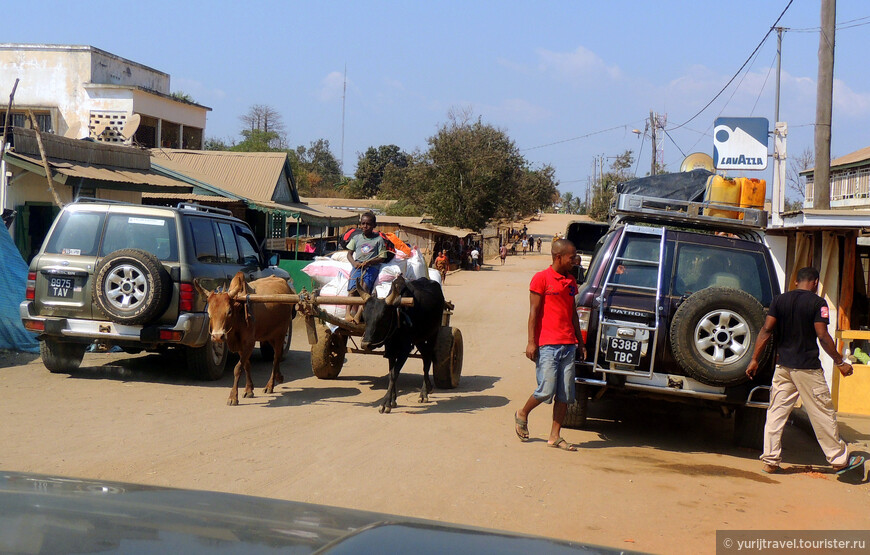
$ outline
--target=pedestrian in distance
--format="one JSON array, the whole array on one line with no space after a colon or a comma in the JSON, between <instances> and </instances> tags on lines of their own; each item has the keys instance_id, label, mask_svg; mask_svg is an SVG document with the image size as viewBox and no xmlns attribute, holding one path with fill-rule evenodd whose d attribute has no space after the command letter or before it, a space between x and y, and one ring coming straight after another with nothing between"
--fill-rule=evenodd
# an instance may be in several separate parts
<instances>
[{"instance_id":1,"label":"pedestrian in distance","mask_svg":"<svg viewBox=\"0 0 870 555\"><path fill-rule=\"evenodd\" d=\"M480 254L478 249L474 246L470 254L472 262L472 270L477 271L480 269L480 265L479 260Z\"/></svg>"},{"instance_id":2,"label":"pedestrian in distance","mask_svg":"<svg viewBox=\"0 0 870 555\"><path fill-rule=\"evenodd\" d=\"M780 471L782 434L790 414L798 398L802 401L820 446L827 460L838 475L864 465L864 456L850 454L846 443L840 438L835 411L819 358L819 344L833 360L835 366L844 378L853 374L853 367L839 354L827 328L829 321L829 308L824 299L818 296L819 272L815 268L807 267L799 270L796 277L796 288L774 299L756 342L752 358L746 370L747 377L753 378L757 372L760 360L771 337L775 337L777 361L770 392L770 400L764 431L764 450L761 456L763 472L774 473Z\"/></svg>"},{"instance_id":3,"label":"pedestrian in distance","mask_svg":"<svg viewBox=\"0 0 870 555\"><path fill-rule=\"evenodd\" d=\"M449 267L449 260L447 256L446 250L442 250L439 255L436 259L435 264L435 269L439 272L441 279L442 285L446 283L446 277Z\"/></svg>"},{"instance_id":4,"label":"pedestrian in distance","mask_svg":"<svg viewBox=\"0 0 870 555\"><path fill-rule=\"evenodd\" d=\"M561 437L561 428L569 404L575 401L575 356L577 351L584 360L586 353L575 305L576 283L571 272L576 262L576 247L568 240L559 240L553 244L551 267L535 274L530 283L530 309L528 323L528 341L525 352L526 356L536 364L537 388L528 399L522 408L515 412L515 432L522 442L529 439L528 420L529 413L540 404L553 402L553 417L548 443L550 447L576 452L576 447Z\"/></svg>"},{"instance_id":5,"label":"pedestrian in distance","mask_svg":"<svg viewBox=\"0 0 870 555\"><path fill-rule=\"evenodd\" d=\"M537 247L537 252L540 253L542 252L542 240L539 236L536 241Z\"/></svg>"},{"instance_id":6,"label":"pedestrian in distance","mask_svg":"<svg viewBox=\"0 0 870 555\"><path fill-rule=\"evenodd\" d=\"M529 242L528 238L523 238L522 243L522 251L524 257L529 247Z\"/></svg>"},{"instance_id":7,"label":"pedestrian in distance","mask_svg":"<svg viewBox=\"0 0 870 555\"><path fill-rule=\"evenodd\" d=\"M501 261L501 265L504 265L505 263L506 258L508 250L506 246L507 245L502 244L499 249L499 256Z\"/></svg>"}]
</instances>

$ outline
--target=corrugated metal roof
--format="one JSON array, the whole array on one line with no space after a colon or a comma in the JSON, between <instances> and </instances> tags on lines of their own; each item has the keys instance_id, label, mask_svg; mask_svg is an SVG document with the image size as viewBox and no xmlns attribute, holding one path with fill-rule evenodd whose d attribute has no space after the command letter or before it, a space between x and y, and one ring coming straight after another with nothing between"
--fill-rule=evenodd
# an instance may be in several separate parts
<instances>
[{"instance_id":1,"label":"corrugated metal roof","mask_svg":"<svg viewBox=\"0 0 870 555\"><path fill-rule=\"evenodd\" d=\"M150 193L143 193L142 198L156 199L177 200L178 202L189 201L197 202L198 201L220 203L232 203L239 202L244 203L244 201L239 201L235 199L217 195L205 195L181 193L173 193L154 192Z\"/></svg>"},{"instance_id":2,"label":"corrugated metal roof","mask_svg":"<svg viewBox=\"0 0 870 555\"><path fill-rule=\"evenodd\" d=\"M830 166L832 170L847 166L857 165L863 162L870 162L870 146L869 146L832 160ZM810 168L800 172L800 176L814 173L814 168Z\"/></svg>"},{"instance_id":3,"label":"corrugated metal roof","mask_svg":"<svg viewBox=\"0 0 870 555\"><path fill-rule=\"evenodd\" d=\"M48 162L53 172L72 177L79 177L101 181L136 184L165 188L170 192L183 192L192 190L192 186L184 182L177 180L145 170L141 170L84 164L49 158ZM15 164L15 159L37 166L37 171L42 175L42 158L9 152L6 155L8 161Z\"/></svg>"},{"instance_id":4,"label":"corrugated metal roof","mask_svg":"<svg viewBox=\"0 0 870 555\"><path fill-rule=\"evenodd\" d=\"M269 210L275 210L283 212L288 216L288 220L292 221L297 219L303 222L318 225L339 226L353 224L359 222L359 214L357 213L323 206L293 203L258 202L258 201L253 203Z\"/></svg>"},{"instance_id":5,"label":"corrugated metal roof","mask_svg":"<svg viewBox=\"0 0 870 555\"><path fill-rule=\"evenodd\" d=\"M305 203L316 205L321 205L336 208L371 209L383 210L397 202L396 200L382 199L354 199L342 198L320 197L304 197L300 199Z\"/></svg>"},{"instance_id":6,"label":"corrugated metal roof","mask_svg":"<svg viewBox=\"0 0 870 555\"><path fill-rule=\"evenodd\" d=\"M432 224L401 224L400 227L410 229L430 232L462 238L467 237L465 236L476 234L476 232L472 230L443 226L439 226Z\"/></svg>"},{"instance_id":7,"label":"corrugated metal roof","mask_svg":"<svg viewBox=\"0 0 870 555\"><path fill-rule=\"evenodd\" d=\"M847 165L870 160L870 146L869 146L846 155L832 160L831 165L832 168L839 166Z\"/></svg>"},{"instance_id":8,"label":"corrugated metal roof","mask_svg":"<svg viewBox=\"0 0 870 555\"><path fill-rule=\"evenodd\" d=\"M288 155L282 152L241 152L164 149L151 149L153 163L203 182L213 185L233 194L259 202L271 202Z\"/></svg>"},{"instance_id":9,"label":"corrugated metal roof","mask_svg":"<svg viewBox=\"0 0 870 555\"><path fill-rule=\"evenodd\" d=\"M413 224L421 224L425 217L423 216L399 216L381 215L377 215L377 225L386 224L398 225Z\"/></svg>"}]
</instances>

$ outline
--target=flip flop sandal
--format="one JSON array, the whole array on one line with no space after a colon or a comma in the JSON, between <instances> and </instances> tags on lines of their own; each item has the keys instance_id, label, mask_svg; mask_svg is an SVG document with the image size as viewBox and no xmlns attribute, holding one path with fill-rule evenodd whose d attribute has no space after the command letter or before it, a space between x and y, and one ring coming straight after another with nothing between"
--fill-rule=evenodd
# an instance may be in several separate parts
<instances>
[{"instance_id":1,"label":"flip flop sandal","mask_svg":"<svg viewBox=\"0 0 870 555\"><path fill-rule=\"evenodd\" d=\"M529 435L528 424L527 420L520 420L516 412L515 414L515 429L516 433L520 440L524 442L529 439Z\"/></svg>"},{"instance_id":2,"label":"flip flop sandal","mask_svg":"<svg viewBox=\"0 0 870 555\"><path fill-rule=\"evenodd\" d=\"M864 457L859 455L852 455L849 459L847 464L840 468L835 468L836 474L840 475L844 474L844 473L862 466L865 461Z\"/></svg>"},{"instance_id":3,"label":"flip flop sandal","mask_svg":"<svg viewBox=\"0 0 870 555\"><path fill-rule=\"evenodd\" d=\"M555 443L548 443L548 447L560 449L568 451L577 451L577 447L572 444L568 443L565 439L560 437Z\"/></svg>"}]
</instances>

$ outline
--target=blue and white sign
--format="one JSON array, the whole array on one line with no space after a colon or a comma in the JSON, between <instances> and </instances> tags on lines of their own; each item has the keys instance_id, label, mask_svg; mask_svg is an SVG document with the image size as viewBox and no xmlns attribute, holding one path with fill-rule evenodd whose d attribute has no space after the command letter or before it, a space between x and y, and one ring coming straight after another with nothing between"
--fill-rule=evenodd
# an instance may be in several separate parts
<instances>
[{"instance_id":1,"label":"blue and white sign","mask_svg":"<svg viewBox=\"0 0 870 555\"><path fill-rule=\"evenodd\" d=\"M767 168L768 152L768 129L769 123L767 118L731 118L723 117L715 119L713 153L714 165L717 170L763 170Z\"/></svg>"}]
</instances>

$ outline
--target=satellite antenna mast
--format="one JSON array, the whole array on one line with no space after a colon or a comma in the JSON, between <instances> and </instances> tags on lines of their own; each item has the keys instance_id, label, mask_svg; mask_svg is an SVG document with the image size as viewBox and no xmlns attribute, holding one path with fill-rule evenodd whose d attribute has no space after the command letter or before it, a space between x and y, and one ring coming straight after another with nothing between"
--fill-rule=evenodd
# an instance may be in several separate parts
<instances>
[{"instance_id":1,"label":"satellite antenna mast","mask_svg":"<svg viewBox=\"0 0 870 555\"><path fill-rule=\"evenodd\" d=\"M341 170L342 178L344 175L344 153L345 131L345 108L347 72L346 69L346 65L345 63L344 74L343 88L342 101L342 123L341 146Z\"/></svg>"}]
</instances>

